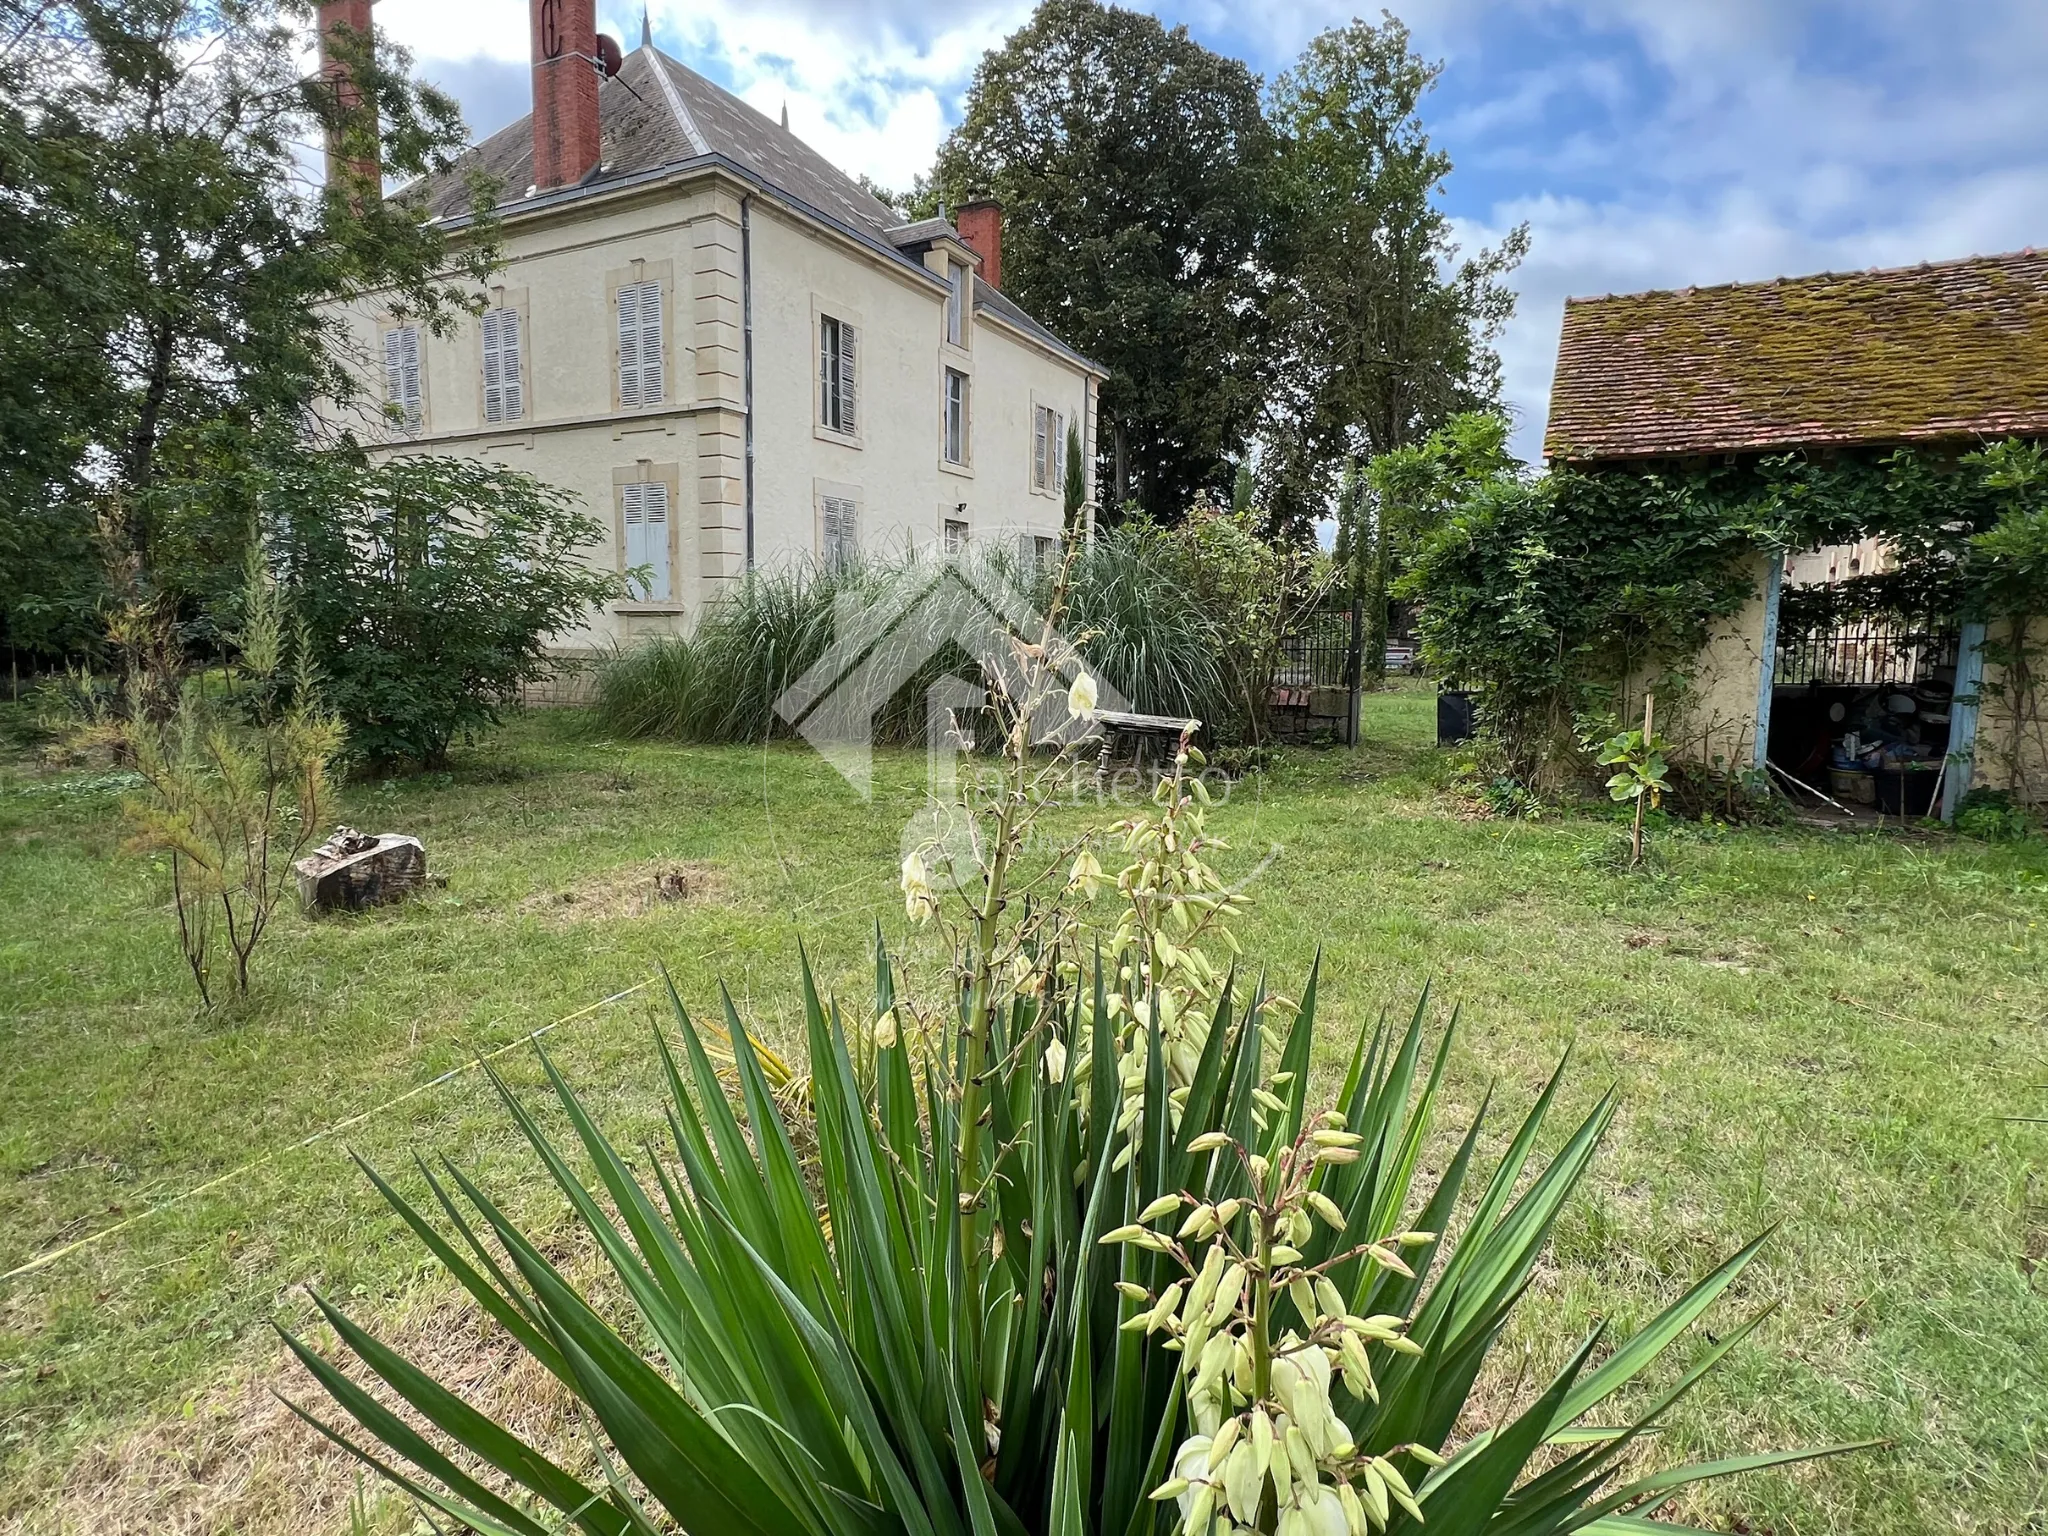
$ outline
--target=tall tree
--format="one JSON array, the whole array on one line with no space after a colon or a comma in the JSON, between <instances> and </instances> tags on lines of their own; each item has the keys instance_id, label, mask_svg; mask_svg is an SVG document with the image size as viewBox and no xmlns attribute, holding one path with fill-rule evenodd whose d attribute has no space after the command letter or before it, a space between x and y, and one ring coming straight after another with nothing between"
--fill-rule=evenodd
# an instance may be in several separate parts
<instances>
[{"instance_id":1,"label":"tall tree","mask_svg":"<svg viewBox=\"0 0 2048 1536\"><path fill-rule=\"evenodd\" d=\"M1440 197L1452 162L1427 136L1418 109L1441 71L1414 53L1407 28L1389 14L1377 25L1359 21L1320 34L1273 87L1270 112L1277 139L1274 205L1279 212L1271 245L1273 353L1264 431L1285 503L1319 516L1349 455L1367 458L1421 440L1457 412L1486 408L1498 398L1499 364L1492 343L1515 303L1504 281L1527 250L1527 227L1512 230L1498 246L1462 259Z\"/></svg>"},{"instance_id":2,"label":"tall tree","mask_svg":"<svg viewBox=\"0 0 2048 1536\"><path fill-rule=\"evenodd\" d=\"M1389 636L1389 596L1398 577L1429 539L1481 487L1513 480L1523 468L1508 449L1508 420L1497 412L1464 412L1454 415L1423 441L1387 450L1369 461L1362 484L1348 483L1349 523L1369 632L1364 662L1368 684L1376 687L1384 678L1386 642Z\"/></svg>"},{"instance_id":3,"label":"tall tree","mask_svg":"<svg viewBox=\"0 0 2048 1536\"><path fill-rule=\"evenodd\" d=\"M0 307L11 319L0 345L0 521L82 546L96 524L115 528L126 567L173 600L205 599L212 576L237 586L249 509L224 493L280 422L295 427L317 398L347 399L357 387L340 349L337 304L366 292L437 327L449 324L496 258L488 224L458 259L416 202L382 197L373 166L402 179L452 164L466 137L453 100L411 79L403 51L349 35L333 43L356 91L303 73L310 8L300 0L0 0L6 8L0 46ZM53 599L8 577L0 601L9 641L31 636ZM324 181L306 172L306 150L336 134L340 172ZM201 573L174 570L184 556L197 557Z\"/></svg>"},{"instance_id":4,"label":"tall tree","mask_svg":"<svg viewBox=\"0 0 2048 1536\"><path fill-rule=\"evenodd\" d=\"M1134 499L1157 519L1177 520L1199 490L1221 485L1255 418L1261 306L1257 265L1271 147L1256 75L1149 16L1086 0L1043 0L1026 25L983 59L970 89L965 117L941 148L924 203L994 196L1007 207L1003 260L1005 288L1070 343L1106 366L1099 476L1117 506Z\"/></svg>"}]
</instances>

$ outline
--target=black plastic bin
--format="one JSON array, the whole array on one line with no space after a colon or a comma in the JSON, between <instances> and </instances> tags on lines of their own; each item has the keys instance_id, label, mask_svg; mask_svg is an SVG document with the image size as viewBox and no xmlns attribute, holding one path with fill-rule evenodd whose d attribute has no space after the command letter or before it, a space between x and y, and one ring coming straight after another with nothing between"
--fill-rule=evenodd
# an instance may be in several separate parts
<instances>
[{"instance_id":1,"label":"black plastic bin","mask_svg":"<svg viewBox=\"0 0 2048 1536\"><path fill-rule=\"evenodd\" d=\"M1940 776L1937 764L1923 767L1878 769L1873 774L1877 808L1884 814L1923 817L1931 814L1936 783Z\"/></svg>"},{"instance_id":2,"label":"black plastic bin","mask_svg":"<svg viewBox=\"0 0 2048 1536\"><path fill-rule=\"evenodd\" d=\"M1446 689L1440 691L1437 697L1437 744L1443 746L1471 739L1475 734L1475 692L1468 690Z\"/></svg>"}]
</instances>

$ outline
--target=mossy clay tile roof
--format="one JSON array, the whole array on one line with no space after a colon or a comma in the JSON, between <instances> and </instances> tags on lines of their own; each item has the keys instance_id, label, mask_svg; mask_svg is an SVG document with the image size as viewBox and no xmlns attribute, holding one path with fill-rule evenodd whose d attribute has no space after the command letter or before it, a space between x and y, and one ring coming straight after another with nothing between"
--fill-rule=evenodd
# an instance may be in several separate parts
<instances>
[{"instance_id":1,"label":"mossy clay tile roof","mask_svg":"<svg viewBox=\"0 0 2048 1536\"><path fill-rule=\"evenodd\" d=\"M2048 251L2031 250L1913 267L1567 301L1544 448L1550 459L1574 462L2015 435L2048 437Z\"/></svg>"}]
</instances>

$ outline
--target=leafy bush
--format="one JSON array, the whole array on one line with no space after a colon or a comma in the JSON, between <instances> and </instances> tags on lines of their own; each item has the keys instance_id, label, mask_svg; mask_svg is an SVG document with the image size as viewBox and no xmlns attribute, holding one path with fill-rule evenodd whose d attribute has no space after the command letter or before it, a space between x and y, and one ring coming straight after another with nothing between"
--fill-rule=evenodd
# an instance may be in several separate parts
<instances>
[{"instance_id":1,"label":"leafy bush","mask_svg":"<svg viewBox=\"0 0 2048 1536\"><path fill-rule=\"evenodd\" d=\"M1437 676L1478 691L1479 729L1502 743L1516 777L1552 788L1576 776L1582 762L1572 723L1579 716L1613 711L1629 678L1666 669L1658 691L1677 703L1674 686L1715 625L1754 598L1757 556L1882 533L1897 558L1895 570L1840 587L1826 597L1910 615L1953 614L1999 569L2024 582L2048 545L2014 513L2048 478L2025 453L2004 444L1982 456L1961 456L1947 446L1782 454L1682 466L1563 468L1538 476L1486 454L1486 436L1467 420L1389 465L1387 493L1420 509L1421 544L1397 592L1417 602L1425 658ZM2003 516L2012 538L1980 542Z\"/></svg>"},{"instance_id":2,"label":"leafy bush","mask_svg":"<svg viewBox=\"0 0 2048 1536\"><path fill-rule=\"evenodd\" d=\"M602 538L602 528L560 491L526 474L463 457L399 456L369 467L335 454L290 458L277 466L266 487L266 543L309 637L329 701L347 724L351 752L371 762L413 761L433 769L444 766L452 740L496 721L524 684L548 675L547 640L581 622L592 608L625 592L621 578L589 566L582 551Z\"/></svg>"},{"instance_id":3,"label":"leafy bush","mask_svg":"<svg viewBox=\"0 0 2048 1536\"><path fill-rule=\"evenodd\" d=\"M2030 781L2048 762L2048 709L2044 709L2041 673L2048 664L2048 647L2038 638L2042 619L2048 615L2048 452L2042 445L2013 438L1994 444L1965 461L1977 469L1985 487L1999 498L1999 521L1970 539L1964 567L1975 611L1997 623L1984 642L1985 659L1999 670L1981 683L1980 692L2006 716L2001 765L2008 783L2031 798L2039 798L2048 786Z\"/></svg>"},{"instance_id":4,"label":"leafy bush","mask_svg":"<svg viewBox=\"0 0 2048 1536\"><path fill-rule=\"evenodd\" d=\"M715 1043L671 993L677 1038L656 1037L672 1145L634 1168L541 1057L590 1177L500 1081L503 1101L606 1265L605 1293L589 1296L460 1169L420 1169L440 1220L371 1172L402 1218L483 1308L583 1404L598 1438L588 1480L491 1422L322 1299L320 1310L364 1368L426 1421L420 1429L299 1339L297 1356L384 1452L327 1428L428 1505L479 1531L539 1536L564 1524L613 1536L663 1529L776 1536L1071 1536L1196 1531L1309 1533L1569 1531L1655 1505L1689 1481L1794 1460L1799 1453L1745 1457L1625 1479L1623 1458L1669 1409L1748 1336L1764 1314L1727 1328L1641 1410L1614 1411L1660 1357L1745 1271L1762 1239L1733 1255L1634 1335L1610 1347L1597 1327L1544 1389L1486 1430L1461 1423L1469 1399L1614 1111L1604 1098L1540 1169L1535 1155L1560 1085L1559 1069L1485 1178L1475 1174L1483 1111L1432 1183L1421 1176L1452 1036L1425 1056L1425 1008L1402 1029L1360 1032L1331 1110L1310 1109L1318 978L1291 1007L1202 955L1241 900L1208 868L1200 782L1175 773L1152 810L1078 843L1070 872L1027 877L1021 858L1059 765L1032 757L1032 724L1074 662L1046 630L1038 677L988 679L1007 724L1005 781L968 790L974 838L934 838L903 861L905 907L955 938L954 960L925 1008L877 939L873 1000L849 1014L800 975L810 1074L795 1126L730 998ZM1120 909L1107 958L1079 939L1069 900L1113 888ZM1130 863L1109 876L1096 846L1119 846ZM1066 697L1085 714L1094 686L1077 675ZM738 1108L713 1057L730 1050Z\"/></svg>"},{"instance_id":5,"label":"leafy bush","mask_svg":"<svg viewBox=\"0 0 2048 1536\"><path fill-rule=\"evenodd\" d=\"M1544 808L1542 798L1512 776L1502 774L1487 780L1479 786L1479 797L1492 817L1507 820L1541 820Z\"/></svg>"},{"instance_id":6,"label":"leafy bush","mask_svg":"<svg viewBox=\"0 0 2048 1536\"><path fill-rule=\"evenodd\" d=\"M1989 842L2018 842L2035 835L2041 830L2037 817L2005 791L1976 788L1968 792L1961 800L1953 821L1953 828L1959 834Z\"/></svg>"},{"instance_id":7,"label":"leafy bush","mask_svg":"<svg viewBox=\"0 0 2048 1536\"><path fill-rule=\"evenodd\" d=\"M1659 807L1670 788L1668 757L1671 744L1653 731L1651 717L1646 710L1644 726L1616 734L1599 744L1595 759L1599 766L1616 769L1605 784L1612 802L1633 804L1630 867L1643 863L1645 814Z\"/></svg>"}]
</instances>

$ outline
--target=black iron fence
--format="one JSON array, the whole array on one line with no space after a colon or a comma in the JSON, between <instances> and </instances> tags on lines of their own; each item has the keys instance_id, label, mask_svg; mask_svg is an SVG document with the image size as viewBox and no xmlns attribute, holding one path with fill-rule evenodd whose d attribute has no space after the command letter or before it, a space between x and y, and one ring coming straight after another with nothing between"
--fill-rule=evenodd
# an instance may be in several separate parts
<instances>
[{"instance_id":1,"label":"black iron fence","mask_svg":"<svg viewBox=\"0 0 2048 1536\"><path fill-rule=\"evenodd\" d=\"M1823 613L1807 617L1781 614L1774 664L1774 682L1785 685L1812 684L1844 685L1913 684L1930 681L1937 669L1955 667L1959 637L1952 621L1900 615L1841 616Z\"/></svg>"},{"instance_id":2,"label":"black iron fence","mask_svg":"<svg viewBox=\"0 0 2048 1536\"><path fill-rule=\"evenodd\" d=\"M1269 703L1269 725L1274 735L1282 741L1330 740L1355 745L1357 702L1361 682L1362 610L1357 603L1321 606L1299 616L1282 642L1282 653L1274 674Z\"/></svg>"}]
</instances>

